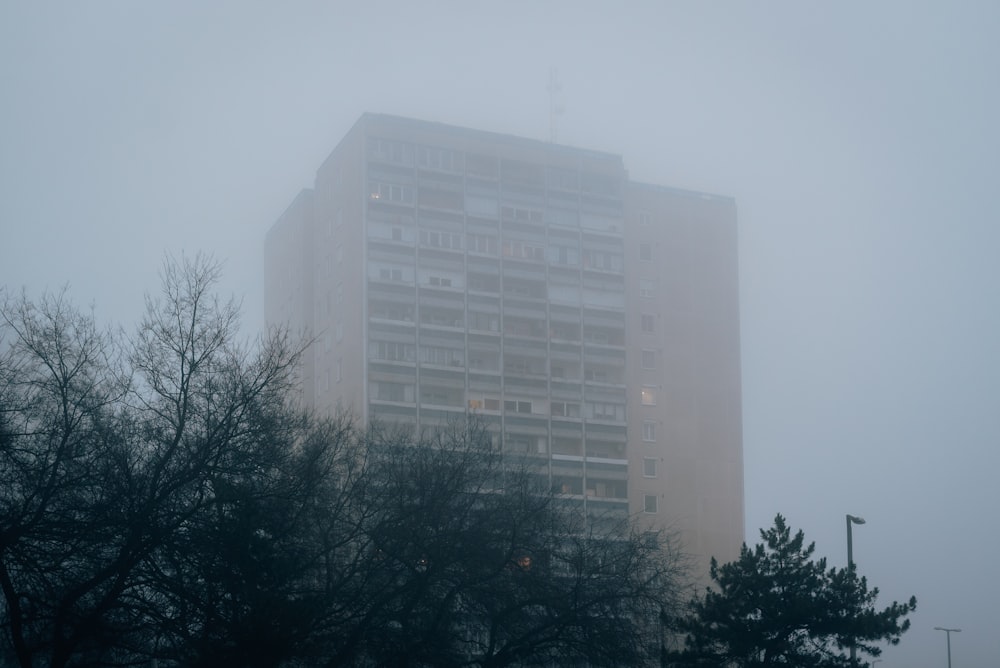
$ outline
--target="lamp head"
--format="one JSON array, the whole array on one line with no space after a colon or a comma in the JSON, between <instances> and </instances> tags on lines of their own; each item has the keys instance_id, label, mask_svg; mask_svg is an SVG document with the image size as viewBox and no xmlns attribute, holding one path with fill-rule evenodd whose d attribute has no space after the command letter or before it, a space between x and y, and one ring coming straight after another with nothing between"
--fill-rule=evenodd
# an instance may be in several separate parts
<instances>
[{"instance_id":1,"label":"lamp head","mask_svg":"<svg viewBox=\"0 0 1000 668\"><path fill-rule=\"evenodd\" d=\"M847 515L848 520L852 523L861 525L866 523L865 522L864 518L859 517L851 515Z\"/></svg>"}]
</instances>

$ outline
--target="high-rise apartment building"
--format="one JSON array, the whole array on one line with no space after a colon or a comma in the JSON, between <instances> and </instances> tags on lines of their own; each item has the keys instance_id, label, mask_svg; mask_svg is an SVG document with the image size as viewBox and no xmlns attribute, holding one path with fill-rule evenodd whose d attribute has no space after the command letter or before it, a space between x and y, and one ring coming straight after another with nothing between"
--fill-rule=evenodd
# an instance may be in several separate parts
<instances>
[{"instance_id":1,"label":"high-rise apartment building","mask_svg":"<svg viewBox=\"0 0 1000 668\"><path fill-rule=\"evenodd\" d=\"M635 515L650 525L679 531L684 550L705 558L734 559L744 538L736 214L733 199L631 182L620 156L509 136L383 115L364 114L318 170L314 189L303 190L267 235L267 318L317 337L304 362L303 389L306 404L323 412L349 409L361 419L403 423L422 431L472 411L488 423L505 450L531 455L563 499L593 518Z\"/></svg>"}]
</instances>

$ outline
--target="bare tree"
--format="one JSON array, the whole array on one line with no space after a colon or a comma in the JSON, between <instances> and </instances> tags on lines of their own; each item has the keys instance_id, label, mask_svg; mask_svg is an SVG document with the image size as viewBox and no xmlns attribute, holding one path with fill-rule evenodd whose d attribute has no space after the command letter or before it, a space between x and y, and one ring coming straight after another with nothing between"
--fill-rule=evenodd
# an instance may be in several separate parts
<instances>
[{"instance_id":1,"label":"bare tree","mask_svg":"<svg viewBox=\"0 0 1000 668\"><path fill-rule=\"evenodd\" d=\"M91 315L75 310L62 295L5 300L0 312L0 523L1 653L23 668L38 666L137 665L155 659L162 665L267 667L314 665L442 666L641 665L657 659L659 614L674 608L684 571L670 538L655 540L624 522L613 531L597 530L566 509L536 462L501 452L485 426L472 418L415 440L409 432L357 425L348 415L324 421L299 411L292 401L300 349L278 330L252 346L238 342L238 305L213 297L219 267L203 257L165 263L161 295L147 300L147 312L133 337L99 332Z\"/></svg>"},{"instance_id":2,"label":"bare tree","mask_svg":"<svg viewBox=\"0 0 1000 668\"><path fill-rule=\"evenodd\" d=\"M394 435L368 442L369 477L364 489L363 549L367 552L365 606L349 636L354 644L339 647L330 666L365 659L378 665L415 666L476 666L569 665L585 661L595 665L642 665L658 659L658 620L661 609L674 610L682 587L684 564L669 540L659 540L623 522L613 534L593 530L563 509L533 462L526 458L513 459L498 449L482 424L469 420L417 443Z\"/></svg>"},{"instance_id":3,"label":"bare tree","mask_svg":"<svg viewBox=\"0 0 1000 668\"><path fill-rule=\"evenodd\" d=\"M285 429L289 414L285 402L297 356L283 335L272 336L252 352L236 344L237 309L234 303L220 303L210 296L219 268L206 258L165 263L162 298L148 300L147 313L136 336L127 342L98 331L92 317L73 309L62 295L46 296L36 305L24 297L6 302L1 312L8 340L0 371L4 433L0 467L3 513L0 519L0 581L4 596L3 625L10 649L20 666L104 664L128 660L151 642L147 612L156 604L148 579L159 553L184 536L191 521L215 503L219 475L257 466L264 448L275 444L264 432Z\"/></svg>"}]
</instances>

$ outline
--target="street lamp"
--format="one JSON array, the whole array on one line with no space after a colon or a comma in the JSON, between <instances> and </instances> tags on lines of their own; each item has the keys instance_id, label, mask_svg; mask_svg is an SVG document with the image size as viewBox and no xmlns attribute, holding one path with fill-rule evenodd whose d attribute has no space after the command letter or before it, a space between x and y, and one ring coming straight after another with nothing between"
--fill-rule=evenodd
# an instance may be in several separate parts
<instances>
[{"instance_id":1,"label":"street lamp","mask_svg":"<svg viewBox=\"0 0 1000 668\"><path fill-rule=\"evenodd\" d=\"M852 524L866 524L863 518L847 514L846 516L847 538L848 570L851 571L853 566L852 526ZM854 640L852 636L850 647L850 652L851 666L856 665L856 649Z\"/></svg>"},{"instance_id":2,"label":"street lamp","mask_svg":"<svg viewBox=\"0 0 1000 668\"><path fill-rule=\"evenodd\" d=\"M847 537L847 543L848 565L849 569L853 564L852 539L852 524L856 524L861 525L865 524L865 519L848 514L846 515Z\"/></svg>"},{"instance_id":3,"label":"street lamp","mask_svg":"<svg viewBox=\"0 0 1000 668\"><path fill-rule=\"evenodd\" d=\"M950 640L950 636L951 632L961 632L961 629L957 629L938 627L934 627L934 630L937 630L946 632L947 640L948 667L951 668L951 659Z\"/></svg>"}]
</instances>

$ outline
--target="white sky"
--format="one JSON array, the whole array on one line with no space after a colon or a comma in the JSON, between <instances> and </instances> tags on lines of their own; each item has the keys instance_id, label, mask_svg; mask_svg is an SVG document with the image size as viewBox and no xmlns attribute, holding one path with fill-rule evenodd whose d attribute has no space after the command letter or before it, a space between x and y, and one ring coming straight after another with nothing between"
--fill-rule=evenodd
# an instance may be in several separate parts
<instances>
[{"instance_id":1,"label":"white sky","mask_svg":"<svg viewBox=\"0 0 1000 668\"><path fill-rule=\"evenodd\" d=\"M854 531L855 561L888 600L918 595L919 608L901 645L887 650L879 668L944 666L945 638L933 626L961 627L951 646L954 666L992 666L1000 654L1000 580L990 575L1000 547L1000 270L996 255L1000 242L1000 2L779 2L243 2L8 2L0 3L0 284L32 293L70 283L72 296L110 323L134 324L165 253L208 251L227 261L225 289L244 297L248 332L261 325L263 235L363 111L390 113L545 139L549 126L546 84L550 67L558 68L566 111L558 123L561 143L621 153L633 179L735 196L740 214L747 529L751 542L779 511L839 567L845 560L845 513L863 515L869 522Z\"/></svg>"}]
</instances>

